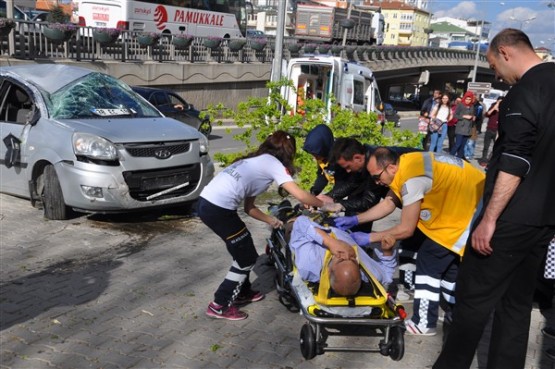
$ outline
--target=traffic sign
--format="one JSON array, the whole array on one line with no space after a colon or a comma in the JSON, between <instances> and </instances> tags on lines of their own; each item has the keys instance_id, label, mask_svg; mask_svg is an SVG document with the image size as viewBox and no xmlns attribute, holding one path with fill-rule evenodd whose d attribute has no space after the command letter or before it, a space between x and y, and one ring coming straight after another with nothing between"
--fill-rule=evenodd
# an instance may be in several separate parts
<instances>
[{"instance_id":1,"label":"traffic sign","mask_svg":"<svg viewBox=\"0 0 555 369\"><path fill-rule=\"evenodd\" d=\"M477 94L483 94L488 93L491 89L491 83L483 82L468 82L467 89L467 91L471 91Z\"/></svg>"}]
</instances>

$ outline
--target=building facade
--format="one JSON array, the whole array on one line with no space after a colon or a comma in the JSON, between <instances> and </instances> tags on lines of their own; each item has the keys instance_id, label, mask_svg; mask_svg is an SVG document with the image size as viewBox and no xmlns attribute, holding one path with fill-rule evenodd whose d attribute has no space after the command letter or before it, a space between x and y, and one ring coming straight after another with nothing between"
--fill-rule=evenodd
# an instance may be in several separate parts
<instances>
[{"instance_id":1,"label":"building facade","mask_svg":"<svg viewBox=\"0 0 555 369\"><path fill-rule=\"evenodd\" d=\"M386 25L385 30L384 45L409 46L428 46L428 34L425 30L429 29L430 15L427 11L401 1L381 2L382 11Z\"/></svg>"}]
</instances>

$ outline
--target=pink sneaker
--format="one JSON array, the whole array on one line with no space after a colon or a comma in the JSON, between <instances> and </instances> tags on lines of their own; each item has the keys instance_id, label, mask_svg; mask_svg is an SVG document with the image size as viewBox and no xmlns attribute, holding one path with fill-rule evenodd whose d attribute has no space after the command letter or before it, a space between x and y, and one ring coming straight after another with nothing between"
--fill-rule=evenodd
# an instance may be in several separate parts
<instances>
[{"instance_id":1,"label":"pink sneaker","mask_svg":"<svg viewBox=\"0 0 555 369\"><path fill-rule=\"evenodd\" d=\"M214 302L211 302L208 306L206 313L207 316L218 319L225 319L234 321L239 320L243 320L247 318L248 314L239 310L238 308L233 305L229 307L225 307Z\"/></svg>"},{"instance_id":2,"label":"pink sneaker","mask_svg":"<svg viewBox=\"0 0 555 369\"><path fill-rule=\"evenodd\" d=\"M256 302L264 299L265 295L258 291L250 290L247 293L243 294L239 294L234 302L234 304L238 306L245 305L249 303Z\"/></svg>"}]
</instances>

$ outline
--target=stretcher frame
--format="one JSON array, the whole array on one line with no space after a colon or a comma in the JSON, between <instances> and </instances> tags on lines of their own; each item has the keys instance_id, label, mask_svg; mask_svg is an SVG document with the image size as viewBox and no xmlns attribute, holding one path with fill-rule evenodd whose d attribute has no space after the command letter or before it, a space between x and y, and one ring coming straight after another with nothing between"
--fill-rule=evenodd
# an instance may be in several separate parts
<instances>
[{"instance_id":1,"label":"stretcher frame","mask_svg":"<svg viewBox=\"0 0 555 369\"><path fill-rule=\"evenodd\" d=\"M303 326L300 333L300 347L303 357L308 360L325 353L333 351L352 352L377 352L396 361L401 360L404 355L404 321L406 314L403 306L395 303L392 297L388 295L383 286L366 270L362 269L372 283L377 283L379 296L376 300L377 306L372 305L362 297L363 306L352 305L357 298L352 299L344 303L340 303L343 307L337 308L337 297L333 297L335 306L329 306L310 300L307 291L314 296L309 288L309 284L301 279L295 269L292 252L286 240L284 227L273 230L267 241L267 253L276 270L275 286L279 296L279 301L289 310L293 312L300 312L308 321ZM327 337L336 336L365 336L382 337L377 347L330 346L327 342ZM271 205L269 211L284 223L302 213L299 208L292 207L289 201L285 200L278 205ZM357 309L355 314L342 314L347 309ZM378 315L373 313L374 309L381 309L382 313ZM310 216L318 223L317 217ZM359 328L358 330L348 329L352 327ZM318 307L323 311L317 312ZM368 313L364 314L365 308Z\"/></svg>"}]
</instances>

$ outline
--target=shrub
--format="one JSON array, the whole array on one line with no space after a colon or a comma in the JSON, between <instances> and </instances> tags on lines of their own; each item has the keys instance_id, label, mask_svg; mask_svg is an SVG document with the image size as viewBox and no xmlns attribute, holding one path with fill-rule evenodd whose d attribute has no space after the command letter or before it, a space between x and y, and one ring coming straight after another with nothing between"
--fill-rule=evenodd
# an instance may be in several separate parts
<instances>
[{"instance_id":1,"label":"shrub","mask_svg":"<svg viewBox=\"0 0 555 369\"><path fill-rule=\"evenodd\" d=\"M246 128L243 133L235 135L234 139L243 142L246 148L243 153L228 154L216 153L213 159L225 166L229 164L238 157L253 150L273 132L279 129L289 132L295 136L297 141L297 148L296 165L303 170L298 173L298 182L302 187L307 189L313 184L316 174L316 164L312 156L302 150L303 143L307 133L317 125L325 121L327 111L324 102L318 99L306 99L305 104L305 115L298 115L283 114L282 111L288 112L292 110L281 96L280 91L281 86L293 86L293 82L283 79L277 82L270 82L266 85L270 89L269 98L250 98L244 102L240 102L235 110L227 108L221 104L208 106L208 114L213 117L232 118L237 126ZM376 145L392 145L410 147L418 147L419 140L417 135L407 130L399 130L395 128L393 123L387 123L384 128L386 134L382 134L382 126L377 123L377 115L373 113L360 112L356 113L350 110L340 108L332 100L332 114L333 118L329 125L336 138L343 137L356 137L360 142ZM215 124L222 124L221 120L216 120Z\"/></svg>"},{"instance_id":2,"label":"shrub","mask_svg":"<svg viewBox=\"0 0 555 369\"><path fill-rule=\"evenodd\" d=\"M61 23L59 24L69 23L70 19L69 15L65 13L64 9L59 5L58 4L54 4L50 9L50 11L46 18L47 22L52 23Z\"/></svg>"},{"instance_id":3,"label":"shrub","mask_svg":"<svg viewBox=\"0 0 555 369\"><path fill-rule=\"evenodd\" d=\"M105 33L109 35L111 37L116 38L120 36L121 30L117 28L96 28L95 27L94 32L103 33Z\"/></svg>"},{"instance_id":4,"label":"shrub","mask_svg":"<svg viewBox=\"0 0 555 369\"><path fill-rule=\"evenodd\" d=\"M12 19L4 18L0 18L0 28L8 28L12 29L14 28L16 24L14 20Z\"/></svg>"}]
</instances>

